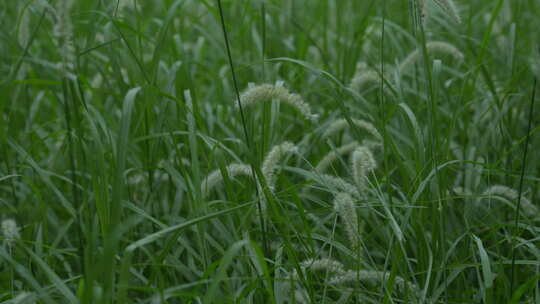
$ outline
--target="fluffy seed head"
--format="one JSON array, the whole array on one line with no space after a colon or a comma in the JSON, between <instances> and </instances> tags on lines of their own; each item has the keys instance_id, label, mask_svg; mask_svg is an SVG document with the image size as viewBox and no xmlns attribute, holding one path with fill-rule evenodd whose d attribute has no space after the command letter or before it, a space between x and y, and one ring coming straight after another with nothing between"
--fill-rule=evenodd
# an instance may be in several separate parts
<instances>
[{"instance_id":1,"label":"fluffy seed head","mask_svg":"<svg viewBox=\"0 0 540 304\"><path fill-rule=\"evenodd\" d=\"M75 47L73 43L73 26L71 18L71 11L73 4L73 0L58 0L55 12L56 21L53 33L57 46L62 57L62 61L59 63L59 67L62 72L64 77L69 77L73 75L76 58L76 54Z\"/></svg>"},{"instance_id":2,"label":"fluffy seed head","mask_svg":"<svg viewBox=\"0 0 540 304\"><path fill-rule=\"evenodd\" d=\"M374 70L369 68L365 62L359 62L356 67L356 71L351 81L350 86L351 89L356 92L360 92L363 88L369 84L380 84L382 77L378 72Z\"/></svg>"},{"instance_id":3,"label":"fluffy seed head","mask_svg":"<svg viewBox=\"0 0 540 304\"><path fill-rule=\"evenodd\" d=\"M446 42L440 41L432 41L426 43L426 48L429 54L434 53L447 54L452 56L459 61L463 60L464 56L461 51L451 44ZM407 56L400 65L399 68L400 73L404 73L408 71L418 60L422 58L422 49L417 49Z\"/></svg>"},{"instance_id":4,"label":"fluffy seed head","mask_svg":"<svg viewBox=\"0 0 540 304\"><path fill-rule=\"evenodd\" d=\"M466 196L471 196L472 194L469 190L465 188L460 186L455 186L457 187L453 187L452 190L456 195L465 197Z\"/></svg>"},{"instance_id":5,"label":"fluffy seed head","mask_svg":"<svg viewBox=\"0 0 540 304\"><path fill-rule=\"evenodd\" d=\"M370 149L364 146L361 146L356 148L351 157L351 165L352 169L353 177L357 185L364 189L365 186L365 181L368 176L369 172L373 171L377 166L375 159Z\"/></svg>"},{"instance_id":6,"label":"fluffy seed head","mask_svg":"<svg viewBox=\"0 0 540 304\"><path fill-rule=\"evenodd\" d=\"M1 222L2 233L4 237L6 243L9 245L15 241L16 240L20 238L20 229L14 219L6 219Z\"/></svg>"},{"instance_id":7,"label":"fluffy seed head","mask_svg":"<svg viewBox=\"0 0 540 304\"><path fill-rule=\"evenodd\" d=\"M250 87L241 94L240 98L242 106L248 106L257 103L267 101L277 100L280 102L286 103L295 108L307 119L314 121L318 120L318 115L312 113L311 107L303 99L300 95L290 92L285 87L268 84L263 84L256 86Z\"/></svg>"},{"instance_id":8,"label":"fluffy seed head","mask_svg":"<svg viewBox=\"0 0 540 304\"><path fill-rule=\"evenodd\" d=\"M364 120L356 119L352 119L351 122L357 127L366 132L372 136L378 141L382 141L382 137L373 124ZM345 129L350 128L350 125L346 119L338 119L330 124L330 125L323 134L321 138L325 138L333 135Z\"/></svg>"},{"instance_id":9,"label":"fluffy seed head","mask_svg":"<svg viewBox=\"0 0 540 304\"><path fill-rule=\"evenodd\" d=\"M421 22L424 23L425 23L425 18L427 14L427 9L426 0L419 0L417 1L418 5L418 8L417 8L420 15Z\"/></svg>"},{"instance_id":10,"label":"fluffy seed head","mask_svg":"<svg viewBox=\"0 0 540 304\"><path fill-rule=\"evenodd\" d=\"M345 273L343 264L337 261L333 260L329 258L323 258L321 259L309 259L305 260L300 263L301 268L305 271L308 270L314 272L320 272L324 271L331 275L339 275ZM294 291L294 296L297 303L309 303L309 296L303 287L296 283L295 283L296 287ZM299 278L296 268L289 277L292 282L297 282Z\"/></svg>"},{"instance_id":11,"label":"fluffy seed head","mask_svg":"<svg viewBox=\"0 0 540 304\"><path fill-rule=\"evenodd\" d=\"M359 143L355 141L352 142L344 145L336 149L331 151L325 156L319 162L315 168L316 171L321 173L325 171L329 166L341 156L350 153L359 146Z\"/></svg>"},{"instance_id":12,"label":"fluffy seed head","mask_svg":"<svg viewBox=\"0 0 540 304\"><path fill-rule=\"evenodd\" d=\"M343 264L335 260L327 258L323 258L321 259L309 259L305 260L300 263L302 268L308 268L312 271L327 271L333 273L339 273L344 271L344 267Z\"/></svg>"},{"instance_id":13,"label":"fluffy seed head","mask_svg":"<svg viewBox=\"0 0 540 304\"><path fill-rule=\"evenodd\" d=\"M519 197L519 193L515 190L509 187L502 185L494 185L487 189L483 194L485 196L501 196L513 201L516 201L516 205ZM530 216L534 216L538 215L539 209L533 204L525 196L521 196L521 207L525 215Z\"/></svg>"},{"instance_id":14,"label":"fluffy seed head","mask_svg":"<svg viewBox=\"0 0 540 304\"><path fill-rule=\"evenodd\" d=\"M261 170L268 185L272 191L274 187L276 182L276 176L275 174L279 163L282 158L290 153L297 153L298 149L295 145L289 142L283 142L282 144L274 146L264 159Z\"/></svg>"},{"instance_id":15,"label":"fluffy seed head","mask_svg":"<svg viewBox=\"0 0 540 304\"><path fill-rule=\"evenodd\" d=\"M450 17L457 23L461 23L461 18L459 12L459 11L453 0L434 0L435 3Z\"/></svg>"},{"instance_id":16,"label":"fluffy seed head","mask_svg":"<svg viewBox=\"0 0 540 304\"><path fill-rule=\"evenodd\" d=\"M278 170L279 166L278 166L282 158L290 153L297 153L299 149L295 145L289 142L283 142L282 144L274 146L271 150L266 156L263 162L261 170L267 185L270 191L274 193L277 177L276 179L276 174ZM260 207L263 217L266 217L267 203L266 197L262 188L262 186L259 182L257 186L260 194Z\"/></svg>"},{"instance_id":17,"label":"fluffy seed head","mask_svg":"<svg viewBox=\"0 0 540 304\"><path fill-rule=\"evenodd\" d=\"M377 46L382 36L382 28L379 24L375 23L371 23L366 29L364 35L364 42L362 46L362 53L365 54L370 54L377 51L376 50Z\"/></svg>"},{"instance_id":18,"label":"fluffy seed head","mask_svg":"<svg viewBox=\"0 0 540 304\"><path fill-rule=\"evenodd\" d=\"M334 285L343 284L351 282L363 282L370 283L375 285L379 285L387 280L391 277L389 272L376 271L364 270L357 271L349 270L330 279L328 283ZM394 282L399 290L403 291L407 289L413 291L416 295L420 295L420 289L415 284L410 282L399 276L394 277Z\"/></svg>"},{"instance_id":19,"label":"fluffy seed head","mask_svg":"<svg viewBox=\"0 0 540 304\"><path fill-rule=\"evenodd\" d=\"M314 177L316 181L322 185L331 192L345 192L357 197L360 197L360 194L355 186L340 178L335 176L324 174L317 174Z\"/></svg>"},{"instance_id":20,"label":"fluffy seed head","mask_svg":"<svg viewBox=\"0 0 540 304\"><path fill-rule=\"evenodd\" d=\"M344 223L346 232L353 250L357 249L359 244L358 225L358 221L357 214L355 208L354 201L350 194L346 193L340 193L335 196L334 203L334 207Z\"/></svg>"},{"instance_id":21,"label":"fluffy seed head","mask_svg":"<svg viewBox=\"0 0 540 304\"><path fill-rule=\"evenodd\" d=\"M223 182L223 177L220 170L216 169L209 174L202 182L202 188L203 196L208 196L211 190ZM225 169L229 177L233 178L234 177L242 175L251 176L251 169L250 165L233 163L233 164L228 165Z\"/></svg>"}]
</instances>

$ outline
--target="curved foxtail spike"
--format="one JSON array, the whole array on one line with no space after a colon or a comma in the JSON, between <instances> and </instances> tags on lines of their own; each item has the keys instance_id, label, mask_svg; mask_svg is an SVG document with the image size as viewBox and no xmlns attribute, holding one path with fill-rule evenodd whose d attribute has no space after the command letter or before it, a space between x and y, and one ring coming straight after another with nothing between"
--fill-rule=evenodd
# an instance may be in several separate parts
<instances>
[{"instance_id":1,"label":"curved foxtail spike","mask_svg":"<svg viewBox=\"0 0 540 304\"><path fill-rule=\"evenodd\" d=\"M344 145L336 149L331 151L321 159L315 168L316 171L322 173L335 161L341 156L350 153L359 146L359 143L355 141L352 142Z\"/></svg>"},{"instance_id":2,"label":"curved foxtail spike","mask_svg":"<svg viewBox=\"0 0 540 304\"><path fill-rule=\"evenodd\" d=\"M350 270L343 273L337 275L329 280L328 283L334 285L357 282L363 282L370 283L374 285L379 285L387 281L390 277L390 272L377 271L369 270L364 270L356 271ZM417 296L421 296L421 291L419 287L413 283L408 281L403 278L399 276L395 276L394 283L398 288L402 292L407 289L413 292Z\"/></svg>"},{"instance_id":3,"label":"curved foxtail spike","mask_svg":"<svg viewBox=\"0 0 540 304\"><path fill-rule=\"evenodd\" d=\"M374 70L369 68L365 62L359 62L357 64L355 73L352 79L350 84L350 88L356 92L360 92L365 86L371 83L378 84L381 82L382 78L378 72Z\"/></svg>"},{"instance_id":4,"label":"curved foxtail spike","mask_svg":"<svg viewBox=\"0 0 540 304\"><path fill-rule=\"evenodd\" d=\"M366 186L366 180L368 177L369 172L373 171L377 166L375 159L371 151L368 147L364 146L359 146L354 151L351 156L351 165L352 169L353 177L357 185L363 190Z\"/></svg>"},{"instance_id":5,"label":"curved foxtail spike","mask_svg":"<svg viewBox=\"0 0 540 304\"><path fill-rule=\"evenodd\" d=\"M464 56L459 49L453 45L449 43L441 41L431 41L426 43L426 48L429 53L438 53L451 55L459 61L463 60ZM418 60L422 58L422 49L416 49L402 61L398 68L400 73L402 74L408 71Z\"/></svg>"},{"instance_id":6,"label":"curved foxtail spike","mask_svg":"<svg viewBox=\"0 0 540 304\"><path fill-rule=\"evenodd\" d=\"M300 263L300 268L303 270L308 270L314 272L321 271L325 271L331 274L343 274L345 271L343 264L338 261L328 258L323 258L319 259L309 259L305 260ZM299 280L298 274L296 268L291 275L291 279L295 280Z\"/></svg>"},{"instance_id":7,"label":"curved foxtail spike","mask_svg":"<svg viewBox=\"0 0 540 304\"><path fill-rule=\"evenodd\" d=\"M345 225L345 229L351 245L351 249L356 250L359 244L359 238L358 219L357 214L355 208L354 201L350 194L346 193L338 193L334 199L334 207L337 212L342 219Z\"/></svg>"},{"instance_id":8,"label":"curved foxtail spike","mask_svg":"<svg viewBox=\"0 0 540 304\"><path fill-rule=\"evenodd\" d=\"M380 87L382 84L383 88L383 92L388 95L392 97L394 88L389 83L384 81L386 76L372 68L371 68L364 62L358 62L356 66L356 70L354 75L350 82L349 87L354 93L362 94L364 89L370 85Z\"/></svg>"},{"instance_id":9,"label":"curved foxtail spike","mask_svg":"<svg viewBox=\"0 0 540 304\"><path fill-rule=\"evenodd\" d=\"M336 193L341 192L348 193L356 197L360 197L360 193L358 191L357 187L339 177L334 176L326 174L316 174L312 177L316 182L322 185L330 192Z\"/></svg>"},{"instance_id":10,"label":"curved foxtail spike","mask_svg":"<svg viewBox=\"0 0 540 304\"><path fill-rule=\"evenodd\" d=\"M459 11L453 0L434 0L435 3L449 16L457 23L461 23L461 18L459 12Z\"/></svg>"},{"instance_id":11,"label":"curved foxtail spike","mask_svg":"<svg viewBox=\"0 0 540 304\"><path fill-rule=\"evenodd\" d=\"M55 38L55 41L62 57L62 61L59 63L59 67L62 72L64 77L72 78L74 73L76 58L76 52L73 40L73 25L71 17L71 10L73 6L73 0L58 0L56 9L53 11L56 20L55 22L53 34Z\"/></svg>"},{"instance_id":12,"label":"curved foxtail spike","mask_svg":"<svg viewBox=\"0 0 540 304\"><path fill-rule=\"evenodd\" d=\"M502 185L493 185L483 192L483 196L501 196L513 201L517 201L519 198L519 193L515 190L509 187ZM539 210L535 205L531 203L531 201L522 195L521 198L521 207L525 215L530 217L535 216L539 214Z\"/></svg>"},{"instance_id":13,"label":"curved foxtail spike","mask_svg":"<svg viewBox=\"0 0 540 304\"><path fill-rule=\"evenodd\" d=\"M422 23L425 23L425 21L427 13L427 9L426 0L419 0L417 1L418 7L417 9L420 15L420 19Z\"/></svg>"},{"instance_id":14,"label":"curved foxtail spike","mask_svg":"<svg viewBox=\"0 0 540 304\"><path fill-rule=\"evenodd\" d=\"M17 225L16 221L12 219L6 219L2 221L1 226L2 233L5 241L8 246L11 246L13 242L14 242L18 239L20 239L20 229Z\"/></svg>"},{"instance_id":15,"label":"curved foxtail spike","mask_svg":"<svg viewBox=\"0 0 540 304\"><path fill-rule=\"evenodd\" d=\"M261 85L250 87L241 94L240 98L242 106L248 106L257 103L267 101L277 100L280 102L288 104L296 109L307 119L314 121L318 120L318 115L313 113L309 104L306 103L300 95L291 92L287 89L281 86L277 86L269 84L261 84Z\"/></svg>"},{"instance_id":16,"label":"curved foxtail spike","mask_svg":"<svg viewBox=\"0 0 540 304\"><path fill-rule=\"evenodd\" d=\"M276 177L275 173L277 170L279 162L282 158L290 153L297 153L298 149L295 145L290 142L283 142L282 144L274 146L264 159L261 170L267 184L272 191L275 186L276 181Z\"/></svg>"},{"instance_id":17,"label":"curved foxtail spike","mask_svg":"<svg viewBox=\"0 0 540 304\"><path fill-rule=\"evenodd\" d=\"M358 119L352 119L351 122L357 127L365 131L374 137L378 141L382 141L382 136L378 131L373 124L367 121ZM345 129L350 128L349 122L345 119L338 119L330 124L330 125L322 135L322 139L333 135Z\"/></svg>"},{"instance_id":18,"label":"curved foxtail spike","mask_svg":"<svg viewBox=\"0 0 540 304\"><path fill-rule=\"evenodd\" d=\"M209 174L202 182L202 192L204 197L206 197L210 194L211 190L220 185L223 181L223 177L220 169L216 169ZM251 167L246 164L242 164L234 163L229 165L225 169L229 177L234 177L242 175L251 176Z\"/></svg>"},{"instance_id":19,"label":"curved foxtail spike","mask_svg":"<svg viewBox=\"0 0 540 304\"><path fill-rule=\"evenodd\" d=\"M455 186L457 187L453 187L452 190L457 196L463 197L472 196L472 192L467 189L467 188L460 186Z\"/></svg>"},{"instance_id":20,"label":"curved foxtail spike","mask_svg":"<svg viewBox=\"0 0 540 304\"><path fill-rule=\"evenodd\" d=\"M328 258L323 258L319 259L309 259L305 260L300 263L300 267L303 271L318 272L326 272L327 274L336 276L343 275L346 273L345 269L342 263L332 259ZM289 280L296 285L294 292L294 296L297 303L310 303L309 296L304 288L298 284L296 284L299 280L299 276L296 268L289 276Z\"/></svg>"},{"instance_id":21,"label":"curved foxtail spike","mask_svg":"<svg viewBox=\"0 0 540 304\"><path fill-rule=\"evenodd\" d=\"M266 156L263 162L261 170L267 185L272 194L275 190L275 186L277 179L276 174L279 168L279 164L282 159L287 155L291 153L297 153L299 148L292 143L287 141L275 146L271 150ZM260 194L260 205L263 218L266 216L267 204L266 197L260 183L258 183L258 190Z\"/></svg>"}]
</instances>

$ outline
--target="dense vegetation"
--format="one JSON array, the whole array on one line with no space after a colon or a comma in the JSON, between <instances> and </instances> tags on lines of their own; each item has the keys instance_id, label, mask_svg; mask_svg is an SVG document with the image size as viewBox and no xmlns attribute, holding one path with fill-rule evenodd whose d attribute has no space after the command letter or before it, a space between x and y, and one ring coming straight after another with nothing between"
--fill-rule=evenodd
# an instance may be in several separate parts
<instances>
[{"instance_id":1,"label":"dense vegetation","mask_svg":"<svg viewBox=\"0 0 540 304\"><path fill-rule=\"evenodd\" d=\"M535 110L535 77L540 71L537 30L540 25L540 2L532 0L407 0L400 1L266 0L166 0L158 1L23 0L0 2L0 220L0 303L540 303L540 218L537 201L540 197L540 109Z\"/></svg>"}]
</instances>

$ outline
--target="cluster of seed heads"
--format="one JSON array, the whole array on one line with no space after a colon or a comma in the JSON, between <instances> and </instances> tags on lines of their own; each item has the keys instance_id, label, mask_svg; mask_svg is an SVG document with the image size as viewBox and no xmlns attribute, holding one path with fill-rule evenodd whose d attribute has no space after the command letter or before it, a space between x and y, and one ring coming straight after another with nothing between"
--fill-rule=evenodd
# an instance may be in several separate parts
<instances>
[{"instance_id":1,"label":"cluster of seed heads","mask_svg":"<svg viewBox=\"0 0 540 304\"><path fill-rule=\"evenodd\" d=\"M372 284L381 285L390 278L390 272L377 271L363 270L357 271L349 270L338 275L330 279L328 282L335 285L349 283L363 282ZM418 286L411 282L410 282L399 276L394 277L394 284L402 291L409 290L413 292L413 294L420 295L420 290Z\"/></svg>"},{"instance_id":2,"label":"cluster of seed heads","mask_svg":"<svg viewBox=\"0 0 540 304\"><path fill-rule=\"evenodd\" d=\"M333 206L348 240L348 248L359 251L361 242L358 216L355 203L364 199L369 188L368 179L377 167L377 163L371 149L382 146L383 138L374 125L370 122L358 119L338 119L330 124L322 133L321 138L330 141L332 137L346 131L350 138L356 138L353 127L366 137L361 140L353 140L333 149L320 160L310 176L315 183L321 185L320 189L329 191L333 196ZM300 263L300 270L326 274L326 282L332 285L345 285L353 283L384 284L390 277L390 272L371 270L347 270L342 263L329 258L309 259ZM299 95L291 93L281 85L265 85L253 86L242 93L240 98L242 106L248 106L261 102L274 100L290 105L299 111L305 118L313 120L316 116ZM261 170L269 190L273 193L276 189L279 166L287 155L299 152L298 146L289 142L284 142L271 148L262 163ZM353 184L344 178L325 173L332 164L345 155L349 155L349 165ZM446 42L427 42L428 52L449 54L461 60L463 56L458 49ZM298 283L300 279L296 269L288 275L294 286L294 297L298 303L309 303L309 295ZM206 196L223 181L222 171L216 170L204 179L203 190ZM393 280L397 291L412 291L414 295L420 296L421 292L418 286L397 275ZM251 166L244 164L231 164L224 169L231 178L240 175L252 175ZM399 67L400 72L405 72L423 55L420 49L409 55ZM368 73L366 78L356 78L351 85L358 90L370 81L380 81L380 74ZM505 193L506 197L515 199L517 194L492 187L488 192L493 195ZM263 195L261 211L265 217L266 209L266 201ZM529 206L525 199L522 206L530 213ZM261 192L262 186L257 180L257 186Z\"/></svg>"},{"instance_id":3,"label":"cluster of seed heads","mask_svg":"<svg viewBox=\"0 0 540 304\"><path fill-rule=\"evenodd\" d=\"M289 142L283 142L282 144L274 146L266 156L262 164L261 169L266 184L272 193L274 190L276 182L276 175L279 170L279 166L282 159L287 155L298 152L298 148L293 144ZM201 189L204 197L207 197L213 189L222 184L224 178L220 169L217 169L213 171L203 180ZM234 163L229 165L224 169L228 177L233 178L237 176L253 176L251 165ZM265 216L267 207L266 200L260 181L257 182L258 191L261 195L261 211L263 212L262 216Z\"/></svg>"},{"instance_id":4,"label":"cluster of seed heads","mask_svg":"<svg viewBox=\"0 0 540 304\"><path fill-rule=\"evenodd\" d=\"M321 259L309 259L300 263L300 268L302 271L319 272L324 273L328 278L325 282L331 285L342 285L354 283L363 283L373 285L384 285L390 278L390 273L385 271L367 270L346 270L342 263L328 258ZM394 283L398 290L404 292L408 290L416 297L421 297L421 290L417 285L407 280L400 276L394 276ZM299 284L295 284L299 281L299 275L295 269L288 279L295 285L294 296L297 303L310 303L308 294Z\"/></svg>"},{"instance_id":5,"label":"cluster of seed heads","mask_svg":"<svg viewBox=\"0 0 540 304\"><path fill-rule=\"evenodd\" d=\"M519 200L520 201L521 211L527 217L533 218L539 215L539 211L538 207L533 204L528 198L521 194L521 198L518 192L514 189L507 186L501 185L493 185L483 191L476 201L477 207L480 207L481 200L490 199L505 199L509 201L517 206ZM455 194L461 197L472 197L474 193L470 190L460 186L456 186L452 190Z\"/></svg>"},{"instance_id":6,"label":"cluster of seed heads","mask_svg":"<svg viewBox=\"0 0 540 304\"><path fill-rule=\"evenodd\" d=\"M383 84L383 79L389 79L388 74L383 75L383 74L368 67L366 63L362 62L359 62L354 75L348 87L354 92L361 93L370 84ZM464 57L463 53L455 46L447 42L441 41L428 41L425 46L427 53L430 55L449 55L459 62L463 61ZM412 68L425 56L422 46L418 48L405 57L397 67L396 71L401 75L409 73ZM395 84L388 85L385 81L383 87L386 94L391 95L392 91L388 88L393 88Z\"/></svg>"}]
</instances>

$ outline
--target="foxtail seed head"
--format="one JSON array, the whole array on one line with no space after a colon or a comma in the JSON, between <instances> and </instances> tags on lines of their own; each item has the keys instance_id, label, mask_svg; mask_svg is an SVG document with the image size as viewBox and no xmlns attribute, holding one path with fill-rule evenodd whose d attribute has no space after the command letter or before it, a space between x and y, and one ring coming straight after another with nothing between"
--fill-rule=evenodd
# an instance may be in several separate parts
<instances>
[{"instance_id":1,"label":"foxtail seed head","mask_svg":"<svg viewBox=\"0 0 540 304\"><path fill-rule=\"evenodd\" d=\"M464 56L459 49L458 49L453 45L449 43L441 41L432 41L426 43L426 48L429 53L434 53L447 54L452 56L459 61L463 60ZM418 48L405 58L399 66L399 70L401 74L405 73L411 68L412 68L417 61L422 58L422 49Z\"/></svg>"},{"instance_id":2,"label":"foxtail seed head","mask_svg":"<svg viewBox=\"0 0 540 304\"><path fill-rule=\"evenodd\" d=\"M375 159L370 149L364 146L359 146L361 147L356 148L351 157L351 165L352 169L353 177L357 185L361 188L365 188L366 179L367 179L369 172L373 171L377 166Z\"/></svg>"},{"instance_id":3,"label":"foxtail seed head","mask_svg":"<svg viewBox=\"0 0 540 304\"><path fill-rule=\"evenodd\" d=\"M314 178L317 182L325 187L328 191L333 193L342 192L348 193L359 198L360 194L355 186L344 180L342 178L326 174L315 174Z\"/></svg>"},{"instance_id":4,"label":"foxtail seed head","mask_svg":"<svg viewBox=\"0 0 540 304\"><path fill-rule=\"evenodd\" d=\"M20 229L17 225L16 221L12 219L6 219L2 221L1 226L2 233L4 237L5 243L9 246L15 241L20 238Z\"/></svg>"},{"instance_id":5,"label":"foxtail seed head","mask_svg":"<svg viewBox=\"0 0 540 304\"><path fill-rule=\"evenodd\" d=\"M301 268L304 272L308 270L312 272L325 272L329 275L334 275L338 276L344 274L345 272L343 264L337 261L333 260L329 258L324 258L320 259L309 259L305 260L300 263ZM294 296L297 303L310 303L309 296L306 291L303 287L296 283L300 279L296 269L292 273L289 278L296 286L294 292Z\"/></svg>"},{"instance_id":6,"label":"foxtail seed head","mask_svg":"<svg viewBox=\"0 0 540 304\"><path fill-rule=\"evenodd\" d=\"M363 270L357 271L349 270L330 279L328 283L334 285L356 282L363 282L370 283L373 285L379 285L387 281L391 277L389 272L376 271L368 270ZM400 291L404 291L408 289L418 296L420 295L420 290L417 285L406 280L399 276L394 277L394 283Z\"/></svg>"},{"instance_id":7,"label":"foxtail seed head","mask_svg":"<svg viewBox=\"0 0 540 304\"><path fill-rule=\"evenodd\" d=\"M297 153L299 149L295 145L289 142L283 142L282 144L274 146L264 159L261 170L269 190L273 193L275 189L276 180L277 180L276 174L279 168L279 163L283 157L291 153ZM260 194L260 207L263 217L266 217L267 204L267 200L261 184L262 183L258 183L257 187Z\"/></svg>"},{"instance_id":8,"label":"foxtail seed head","mask_svg":"<svg viewBox=\"0 0 540 304\"><path fill-rule=\"evenodd\" d=\"M204 197L206 197L210 194L211 190L219 185L223 182L223 177L220 169L216 169L209 174L202 182L202 192ZM233 164L228 165L225 169L229 177L233 178L240 175L244 175L251 176L251 169L250 165L233 163Z\"/></svg>"},{"instance_id":9,"label":"foxtail seed head","mask_svg":"<svg viewBox=\"0 0 540 304\"><path fill-rule=\"evenodd\" d=\"M268 101L277 100L280 102L288 104L296 109L307 119L314 121L318 120L318 115L313 113L309 104L306 103L300 95L290 92L285 87L268 84L263 84L256 86L250 87L241 94L240 99L242 106L247 106L261 102Z\"/></svg>"},{"instance_id":10,"label":"foxtail seed head","mask_svg":"<svg viewBox=\"0 0 540 304\"><path fill-rule=\"evenodd\" d=\"M459 12L459 11L453 0L434 0L435 3L450 17L457 23L461 23L461 18Z\"/></svg>"},{"instance_id":11,"label":"foxtail seed head","mask_svg":"<svg viewBox=\"0 0 540 304\"><path fill-rule=\"evenodd\" d=\"M346 232L352 248L354 250L358 248L359 242L359 237L358 220L353 198L347 193L339 193L335 196L334 203L334 207L344 223Z\"/></svg>"},{"instance_id":12,"label":"foxtail seed head","mask_svg":"<svg viewBox=\"0 0 540 304\"><path fill-rule=\"evenodd\" d=\"M359 62L356 67L356 71L351 81L350 86L351 89L356 92L359 92L369 84L379 84L382 79L381 75L375 70L369 68L365 62Z\"/></svg>"},{"instance_id":13,"label":"foxtail seed head","mask_svg":"<svg viewBox=\"0 0 540 304\"><path fill-rule=\"evenodd\" d=\"M300 265L302 269L308 269L313 272L320 271L325 271L332 274L345 272L343 264L335 260L328 258L323 258L321 259L308 259L301 262Z\"/></svg>"},{"instance_id":14,"label":"foxtail seed head","mask_svg":"<svg viewBox=\"0 0 540 304\"><path fill-rule=\"evenodd\" d=\"M494 185L487 189L483 194L485 196L502 196L517 203L517 201L519 198L519 193L515 190L509 187L502 185ZM533 204L526 197L522 195L521 198L521 207L523 211L526 216L534 216L539 214L538 208Z\"/></svg>"},{"instance_id":15,"label":"foxtail seed head","mask_svg":"<svg viewBox=\"0 0 540 304\"><path fill-rule=\"evenodd\" d=\"M373 124L364 120L356 119L352 119L351 122L357 127L366 132L372 136L378 141L382 141L382 136L378 131ZM345 119L338 119L330 124L330 125L323 134L321 138L326 138L331 136L345 129L350 128L349 122Z\"/></svg>"},{"instance_id":16,"label":"foxtail seed head","mask_svg":"<svg viewBox=\"0 0 540 304\"><path fill-rule=\"evenodd\" d=\"M331 151L321 159L315 168L316 171L322 173L335 161L341 156L350 153L359 146L359 143L355 141L352 142L344 145L336 149Z\"/></svg>"},{"instance_id":17,"label":"foxtail seed head","mask_svg":"<svg viewBox=\"0 0 540 304\"><path fill-rule=\"evenodd\" d=\"M62 72L64 77L70 77L74 72L76 57L76 53L73 41L73 26L71 16L71 10L73 6L73 0L58 0L55 12L56 22L54 26L54 32L53 32L59 52L62 57L62 61L58 64Z\"/></svg>"},{"instance_id":18,"label":"foxtail seed head","mask_svg":"<svg viewBox=\"0 0 540 304\"><path fill-rule=\"evenodd\" d=\"M276 176L275 174L278 168L278 164L282 158L290 153L297 153L298 149L295 145L289 142L283 142L282 144L274 146L264 159L261 170L268 185L271 190L273 190L276 182Z\"/></svg>"}]
</instances>

